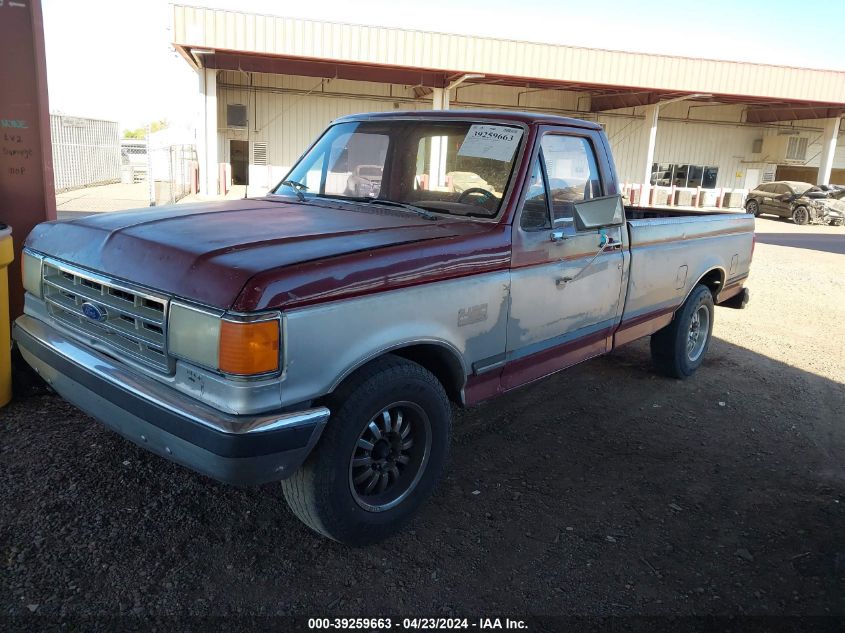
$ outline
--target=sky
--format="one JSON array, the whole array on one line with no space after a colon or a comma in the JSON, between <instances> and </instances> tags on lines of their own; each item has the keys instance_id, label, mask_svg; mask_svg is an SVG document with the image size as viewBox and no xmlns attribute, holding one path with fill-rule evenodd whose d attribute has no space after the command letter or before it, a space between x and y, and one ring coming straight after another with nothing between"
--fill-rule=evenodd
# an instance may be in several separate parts
<instances>
[{"instance_id":1,"label":"sky","mask_svg":"<svg viewBox=\"0 0 845 633\"><path fill-rule=\"evenodd\" d=\"M594 2L559 0L486 0L480 3L457 0L421 0L415 3L398 0L319 0L313 3L248 0L184 0L184 4L340 22L358 23L608 49L840 70L845 70L845 37L841 36L845 7L843 0L708 0L704 2L636 2L617 0ZM192 120L198 82L192 69L171 49L171 7L166 0L87 0L83 3L64 0L42 0L44 19L50 112L118 120L123 128L133 128L164 117L175 123Z\"/></svg>"}]
</instances>

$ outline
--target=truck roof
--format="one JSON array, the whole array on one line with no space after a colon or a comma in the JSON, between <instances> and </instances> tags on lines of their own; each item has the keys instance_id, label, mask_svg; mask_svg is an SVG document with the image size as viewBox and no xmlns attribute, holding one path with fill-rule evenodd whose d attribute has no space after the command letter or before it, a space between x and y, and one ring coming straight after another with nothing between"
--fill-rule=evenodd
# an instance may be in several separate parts
<instances>
[{"instance_id":1,"label":"truck roof","mask_svg":"<svg viewBox=\"0 0 845 633\"><path fill-rule=\"evenodd\" d=\"M475 120L480 119L521 123L530 125L537 124L563 125L591 129L601 129L600 125L594 122L544 113L503 110L462 110L431 110L399 111L364 113L349 115L336 119L334 123L349 121L399 119L408 118L431 119L462 119Z\"/></svg>"}]
</instances>

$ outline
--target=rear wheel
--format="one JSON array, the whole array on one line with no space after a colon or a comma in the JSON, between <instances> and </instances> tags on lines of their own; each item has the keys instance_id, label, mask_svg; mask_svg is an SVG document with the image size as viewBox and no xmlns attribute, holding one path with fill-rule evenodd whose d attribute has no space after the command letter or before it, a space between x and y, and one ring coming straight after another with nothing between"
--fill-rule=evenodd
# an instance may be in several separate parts
<instances>
[{"instance_id":1,"label":"rear wheel","mask_svg":"<svg viewBox=\"0 0 845 633\"><path fill-rule=\"evenodd\" d=\"M800 225L805 225L809 223L810 219L810 214L806 206L799 206L794 209L792 214L792 218L795 224Z\"/></svg>"},{"instance_id":2,"label":"rear wheel","mask_svg":"<svg viewBox=\"0 0 845 633\"><path fill-rule=\"evenodd\" d=\"M746 209L747 213L751 214L755 217L759 217L760 210L759 203L755 200L751 199L746 204Z\"/></svg>"},{"instance_id":3,"label":"rear wheel","mask_svg":"<svg viewBox=\"0 0 845 633\"><path fill-rule=\"evenodd\" d=\"M702 363L710 342L713 327L714 307L713 297L709 288L703 285L697 285L669 325L651 336L651 351L653 360L658 370L665 375L683 380L692 375Z\"/></svg>"},{"instance_id":4,"label":"rear wheel","mask_svg":"<svg viewBox=\"0 0 845 633\"><path fill-rule=\"evenodd\" d=\"M380 541L398 531L431 495L444 469L447 458L451 423L451 409L444 389L435 376L417 364L398 357L385 356L360 369L337 390L329 404L333 414L314 452L297 472L282 483L284 495L293 513L307 525L320 534L349 545L364 545Z\"/></svg>"}]
</instances>

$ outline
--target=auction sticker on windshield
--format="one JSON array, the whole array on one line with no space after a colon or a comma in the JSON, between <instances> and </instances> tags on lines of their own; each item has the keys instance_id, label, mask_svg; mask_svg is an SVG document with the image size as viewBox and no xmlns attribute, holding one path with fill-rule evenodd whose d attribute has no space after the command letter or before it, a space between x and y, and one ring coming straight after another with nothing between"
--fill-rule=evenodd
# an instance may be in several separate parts
<instances>
[{"instance_id":1,"label":"auction sticker on windshield","mask_svg":"<svg viewBox=\"0 0 845 633\"><path fill-rule=\"evenodd\" d=\"M459 156L486 158L503 162L509 162L512 158L522 135L522 130L504 126L476 124L471 126L458 152Z\"/></svg>"}]
</instances>

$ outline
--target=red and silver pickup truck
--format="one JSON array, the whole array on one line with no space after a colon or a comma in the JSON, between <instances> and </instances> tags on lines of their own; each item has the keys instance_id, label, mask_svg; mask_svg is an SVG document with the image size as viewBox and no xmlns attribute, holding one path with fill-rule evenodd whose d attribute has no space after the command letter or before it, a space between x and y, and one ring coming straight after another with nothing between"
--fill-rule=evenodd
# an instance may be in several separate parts
<instances>
[{"instance_id":1,"label":"red and silver pickup truck","mask_svg":"<svg viewBox=\"0 0 845 633\"><path fill-rule=\"evenodd\" d=\"M450 443L451 405L471 406L650 334L656 369L677 379L691 376L705 359L717 304L743 307L753 246L754 217L747 214L710 214L623 207L608 141L596 123L539 114L500 112L445 111L356 115L336 120L308 149L279 186L265 197L114 213L39 225L27 239L24 257L25 314L16 320L13 336L25 360L63 397L143 448L224 482L247 485L280 480L291 510L312 529L347 544L376 542L396 531L429 498L445 466Z\"/></svg>"}]
</instances>

